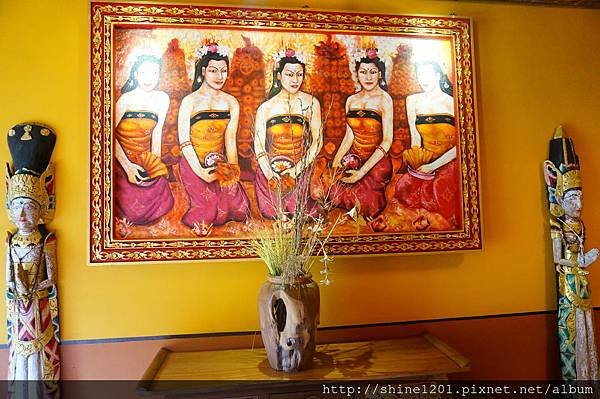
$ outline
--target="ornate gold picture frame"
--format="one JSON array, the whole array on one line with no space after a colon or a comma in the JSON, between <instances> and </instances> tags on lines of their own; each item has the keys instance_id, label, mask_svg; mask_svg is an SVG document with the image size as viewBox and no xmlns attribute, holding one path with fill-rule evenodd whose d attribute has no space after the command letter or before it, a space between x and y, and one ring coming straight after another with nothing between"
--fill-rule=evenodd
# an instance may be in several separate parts
<instances>
[{"instance_id":1,"label":"ornate gold picture frame","mask_svg":"<svg viewBox=\"0 0 600 399\"><path fill-rule=\"evenodd\" d=\"M354 207L360 216L340 224L329 241L329 253L341 255L452 251L481 249L479 178L471 22L468 18L370 14L325 11L186 5L91 2L91 110L90 173L91 177L89 259L92 264L156 261L246 258L253 256L247 242L255 236L257 223L271 218L265 201L274 176L281 171L302 180L299 159L313 164L318 178L310 181L311 194L316 199L325 176L333 176L326 183L335 186L334 214L342 215ZM274 100L283 93L299 102L297 109L283 109ZM312 130L312 141L294 152L298 131Z\"/></svg>"}]
</instances>

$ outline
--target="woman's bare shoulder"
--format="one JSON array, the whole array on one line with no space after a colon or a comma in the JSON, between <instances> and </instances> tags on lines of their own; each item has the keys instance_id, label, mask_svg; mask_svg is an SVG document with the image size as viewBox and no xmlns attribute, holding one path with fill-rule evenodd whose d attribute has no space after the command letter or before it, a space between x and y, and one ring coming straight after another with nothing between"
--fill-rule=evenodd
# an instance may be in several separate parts
<instances>
[{"instance_id":1,"label":"woman's bare shoulder","mask_svg":"<svg viewBox=\"0 0 600 399\"><path fill-rule=\"evenodd\" d=\"M188 94L184 97L183 98L181 102L180 107L189 106L194 102L195 94L195 92L191 92L193 93Z\"/></svg>"},{"instance_id":2,"label":"woman's bare shoulder","mask_svg":"<svg viewBox=\"0 0 600 399\"><path fill-rule=\"evenodd\" d=\"M448 108L454 109L454 98L451 96L445 93L444 94L444 102Z\"/></svg>"},{"instance_id":3,"label":"woman's bare shoulder","mask_svg":"<svg viewBox=\"0 0 600 399\"><path fill-rule=\"evenodd\" d=\"M273 98L271 98L261 103L257 109L257 114L259 113L264 114L266 111L267 110L273 107L275 103L275 99Z\"/></svg>"},{"instance_id":4,"label":"woman's bare shoulder","mask_svg":"<svg viewBox=\"0 0 600 399\"><path fill-rule=\"evenodd\" d=\"M319 102L317 98L311 94L306 92L301 92L300 95L301 100L306 103L309 104L318 104Z\"/></svg>"},{"instance_id":5,"label":"woman's bare shoulder","mask_svg":"<svg viewBox=\"0 0 600 399\"><path fill-rule=\"evenodd\" d=\"M379 95L383 103L387 104L391 104L393 101L391 95L386 91L382 89L380 94Z\"/></svg>"},{"instance_id":6,"label":"woman's bare shoulder","mask_svg":"<svg viewBox=\"0 0 600 399\"><path fill-rule=\"evenodd\" d=\"M117 101L117 105L129 104L132 100L134 98L135 98L134 92L130 91L125 93L124 93L119 97Z\"/></svg>"},{"instance_id":7,"label":"woman's bare shoulder","mask_svg":"<svg viewBox=\"0 0 600 399\"><path fill-rule=\"evenodd\" d=\"M154 92L155 97L160 101L169 101L170 99L167 93L163 91L158 91L158 90Z\"/></svg>"},{"instance_id":8,"label":"woman's bare shoulder","mask_svg":"<svg viewBox=\"0 0 600 399\"><path fill-rule=\"evenodd\" d=\"M225 101L231 105L229 106L238 106L239 108L239 103L236 97L230 94L225 92L221 92L220 94Z\"/></svg>"},{"instance_id":9,"label":"woman's bare shoulder","mask_svg":"<svg viewBox=\"0 0 600 399\"><path fill-rule=\"evenodd\" d=\"M416 94L411 94L406 97L406 100L407 104L410 102L414 103L419 101L419 100L423 98L424 94L425 93L414 93Z\"/></svg>"}]
</instances>

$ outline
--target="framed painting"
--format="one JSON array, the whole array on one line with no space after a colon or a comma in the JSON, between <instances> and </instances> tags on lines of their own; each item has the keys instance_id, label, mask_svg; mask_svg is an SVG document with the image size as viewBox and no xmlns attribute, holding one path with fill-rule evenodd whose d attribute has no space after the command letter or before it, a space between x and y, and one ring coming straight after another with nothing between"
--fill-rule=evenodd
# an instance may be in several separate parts
<instances>
[{"instance_id":1,"label":"framed painting","mask_svg":"<svg viewBox=\"0 0 600 399\"><path fill-rule=\"evenodd\" d=\"M258 225L273 218L274 188L305 181L314 202L327 192L334 218L353 209L359 216L338 223L329 241L329 253L339 255L388 254L481 249L478 155L471 22L469 18L372 14L216 6L91 2L91 18L90 263L105 263L245 258L254 257L247 243L255 237ZM280 191L276 200L286 206L295 200Z\"/></svg>"}]
</instances>

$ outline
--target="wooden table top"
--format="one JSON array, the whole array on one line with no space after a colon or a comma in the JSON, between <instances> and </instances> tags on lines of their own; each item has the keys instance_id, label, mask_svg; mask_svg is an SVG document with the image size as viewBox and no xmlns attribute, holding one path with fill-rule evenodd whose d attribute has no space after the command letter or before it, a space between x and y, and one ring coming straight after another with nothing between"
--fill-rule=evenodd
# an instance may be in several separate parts
<instances>
[{"instance_id":1,"label":"wooden table top","mask_svg":"<svg viewBox=\"0 0 600 399\"><path fill-rule=\"evenodd\" d=\"M352 380L356 381L401 379L430 377L465 371L469 370L469 361L449 346L431 335L427 334L421 336L389 340L340 343L318 345L312 367L307 370L294 373L286 373L273 370L269 365L264 348L209 351L172 352L163 348L158 353L142 378L137 391L150 394L158 394L172 391L174 386L180 386L185 389L200 389L214 385L222 385L228 382L236 382L270 384L289 382Z\"/></svg>"}]
</instances>

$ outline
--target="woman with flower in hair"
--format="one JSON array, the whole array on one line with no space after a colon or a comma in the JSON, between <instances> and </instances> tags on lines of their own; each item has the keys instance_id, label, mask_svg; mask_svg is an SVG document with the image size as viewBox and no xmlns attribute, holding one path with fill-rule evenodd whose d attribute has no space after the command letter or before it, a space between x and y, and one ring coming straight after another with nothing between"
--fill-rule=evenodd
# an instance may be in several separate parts
<instances>
[{"instance_id":1,"label":"woman with flower in hair","mask_svg":"<svg viewBox=\"0 0 600 399\"><path fill-rule=\"evenodd\" d=\"M274 218L279 210L285 212L294 212L298 199L298 195L309 195L308 180L305 173L312 165L322 146L321 121L321 113L319 101L313 96L301 90L305 74L306 60L303 54L289 48L275 54L275 62L272 87L265 101L259 107L256 114L254 147L259 167L256 174L255 189L259 209L262 216L268 218ZM298 185L298 190L293 189Z\"/></svg>"},{"instance_id":2,"label":"woman with flower in hair","mask_svg":"<svg viewBox=\"0 0 600 399\"><path fill-rule=\"evenodd\" d=\"M411 139L411 148L402 153L408 172L400 177L395 186L395 196L400 203L410 208L422 208L439 214L444 217L451 227L458 227L462 219L461 214L460 187L456 157L457 156L455 118L452 84L437 62L427 61L416 65L416 75L423 92L411 95L406 98L406 107Z\"/></svg>"},{"instance_id":3,"label":"woman with flower in hair","mask_svg":"<svg viewBox=\"0 0 600 399\"><path fill-rule=\"evenodd\" d=\"M236 143L239 115L239 105L236 98L222 90L227 80L229 64L228 48L213 43L202 46L198 53L199 58L196 62L192 92L183 99L179 110L178 123L179 140L183 156L180 167L182 181L190 201L190 205L182 220L189 227L196 229L205 229L207 225L221 225L229 221L244 221L249 214L249 200L239 181L240 173Z\"/></svg>"},{"instance_id":4,"label":"woman with flower in hair","mask_svg":"<svg viewBox=\"0 0 600 399\"><path fill-rule=\"evenodd\" d=\"M392 164L388 154L393 138L393 105L391 96L387 92L387 85L385 79L385 65L379 57L374 47L355 55L355 68L361 88L359 92L349 96L346 102L346 133L333 160L333 168L343 170L341 181L333 186L331 195L334 204L350 210L358 203L361 214L369 218L376 218L386 206L385 189L392 175Z\"/></svg>"},{"instance_id":5,"label":"woman with flower in hair","mask_svg":"<svg viewBox=\"0 0 600 399\"><path fill-rule=\"evenodd\" d=\"M114 170L116 213L118 218L136 225L147 225L162 217L172 208L174 201L167 179L168 171L161 158L162 130L169 104L169 97L165 92L157 90L160 75L161 59L150 55L141 55L136 60L131 69L129 77L121 90L122 94L116 104L115 118L118 122L115 129L115 154L118 162Z\"/></svg>"}]
</instances>

